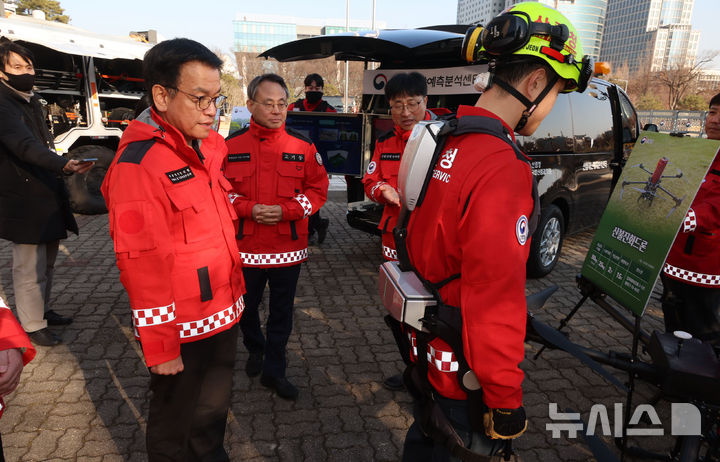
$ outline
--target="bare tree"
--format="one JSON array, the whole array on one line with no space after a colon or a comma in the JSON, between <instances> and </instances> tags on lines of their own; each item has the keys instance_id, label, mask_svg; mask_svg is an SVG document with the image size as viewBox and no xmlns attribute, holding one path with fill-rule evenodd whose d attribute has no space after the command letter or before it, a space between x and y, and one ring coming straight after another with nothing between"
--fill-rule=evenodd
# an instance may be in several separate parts
<instances>
[{"instance_id":1,"label":"bare tree","mask_svg":"<svg viewBox=\"0 0 720 462\"><path fill-rule=\"evenodd\" d=\"M646 52L642 56L637 64L634 71L632 71L633 66L629 66L627 62L623 64L630 69L628 72L628 82L626 90L633 100L638 100L644 96L649 94L652 86L656 83L654 79L654 73L652 70L652 57L650 53Z\"/></svg>"},{"instance_id":2,"label":"bare tree","mask_svg":"<svg viewBox=\"0 0 720 462\"><path fill-rule=\"evenodd\" d=\"M720 52L714 51L700 56L692 66L684 66L678 65L659 71L655 77L656 81L666 88L668 92L668 105L671 110L677 109L679 102L696 81L702 67L713 60Z\"/></svg>"}]
</instances>

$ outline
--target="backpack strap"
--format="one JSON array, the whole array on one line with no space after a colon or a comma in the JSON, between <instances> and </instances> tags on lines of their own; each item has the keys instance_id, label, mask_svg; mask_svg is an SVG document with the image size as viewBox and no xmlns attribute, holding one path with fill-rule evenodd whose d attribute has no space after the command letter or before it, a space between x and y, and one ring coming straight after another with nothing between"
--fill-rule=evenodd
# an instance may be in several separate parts
<instances>
[{"instance_id":1,"label":"backpack strap","mask_svg":"<svg viewBox=\"0 0 720 462\"><path fill-rule=\"evenodd\" d=\"M441 338L452 347L459 362L464 368L468 368L467 362L462 351L462 320L459 309L445 304L440 295L439 290L449 283L461 277L460 273L453 274L441 281L433 282L426 279L411 264L407 247L408 225L411 213L403 207L400 213L397 227L393 230L400 269L404 271L413 271L425 286L433 295L437 302L437 308L426 320L426 325L431 334ZM436 147L418 199L416 207L421 205L432 177L432 173L445 146L448 136L456 136L473 133L485 134L493 136L506 142L513 150L518 159L528 163L526 158L513 141L512 136L499 119L483 116L465 116L459 119L452 113L439 119L447 121L436 136ZM533 176L532 196L533 200L533 211L530 220L530 233L534 232L539 218L540 207L536 181ZM418 351L423 357L426 353ZM462 379L460 385L464 388Z\"/></svg>"}]
</instances>

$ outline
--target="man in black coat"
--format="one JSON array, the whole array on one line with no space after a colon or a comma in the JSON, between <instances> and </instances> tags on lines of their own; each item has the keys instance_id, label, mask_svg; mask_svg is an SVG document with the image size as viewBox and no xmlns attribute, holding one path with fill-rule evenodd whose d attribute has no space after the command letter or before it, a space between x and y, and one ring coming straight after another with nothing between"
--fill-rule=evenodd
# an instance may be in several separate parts
<instances>
[{"instance_id":1,"label":"man in black coat","mask_svg":"<svg viewBox=\"0 0 720 462\"><path fill-rule=\"evenodd\" d=\"M18 317L24 329L35 344L50 346L60 343L60 339L47 329L47 325L68 325L73 319L61 316L47 308L51 288L53 268L59 245L59 240L67 237L67 229L78 234L78 228L70 209L62 174L85 173L94 163L67 159L56 154L52 138L45 122L38 96L32 92L35 77L34 58L28 49L9 41L0 42L0 238L13 242L13 284Z\"/></svg>"}]
</instances>

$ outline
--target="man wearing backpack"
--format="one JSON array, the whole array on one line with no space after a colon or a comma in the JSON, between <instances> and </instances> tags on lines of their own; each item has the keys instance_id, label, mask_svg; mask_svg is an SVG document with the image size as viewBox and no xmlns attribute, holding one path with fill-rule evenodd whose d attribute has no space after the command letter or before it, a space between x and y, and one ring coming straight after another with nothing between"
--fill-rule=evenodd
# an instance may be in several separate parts
<instances>
[{"instance_id":1,"label":"man wearing backpack","mask_svg":"<svg viewBox=\"0 0 720 462\"><path fill-rule=\"evenodd\" d=\"M526 318L525 269L533 223L539 211L533 176L526 157L515 146L513 132L530 136L552 108L559 93L584 90L591 75L592 61L584 57L574 26L556 10L532 1L515 5L491 21L484 30L478 26L468 31L463 49L467 61L490 60L491 82L474 107L460 106L457 115L458 129L446 139L429 182L424 200L412 213L407 230L407 248L411 265L428 286L434 286L439 305L437 318L452 328L452 335L412 332L410 341L413 363L405 373L407 387L415 397L415 420L405 438L403 461L441 460L499 454L507 440L519 437L526 429L527 421L522 401L523 372L518 365L523 360ZM459 378L476 377L480 390L460 386Z\"/></svg>"}]
</instances>

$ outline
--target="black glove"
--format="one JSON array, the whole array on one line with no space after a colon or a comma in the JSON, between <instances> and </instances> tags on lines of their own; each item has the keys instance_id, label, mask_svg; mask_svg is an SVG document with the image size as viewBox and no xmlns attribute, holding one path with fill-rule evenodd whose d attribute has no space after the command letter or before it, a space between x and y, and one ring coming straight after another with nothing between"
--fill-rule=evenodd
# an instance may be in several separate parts
<instances>
[{"instance_id":1,"label":"black glove","mask_svg":"<svg viewBox=\"0 0 720 462\"><path fill-rule=\"evenodd\" d=\"M522 406L516 409L490 409L484 414L483 419L486 435L493 439L513 439L519 437L527 429L527 420L524 408Z\"/></svg>"}]
</instances>

